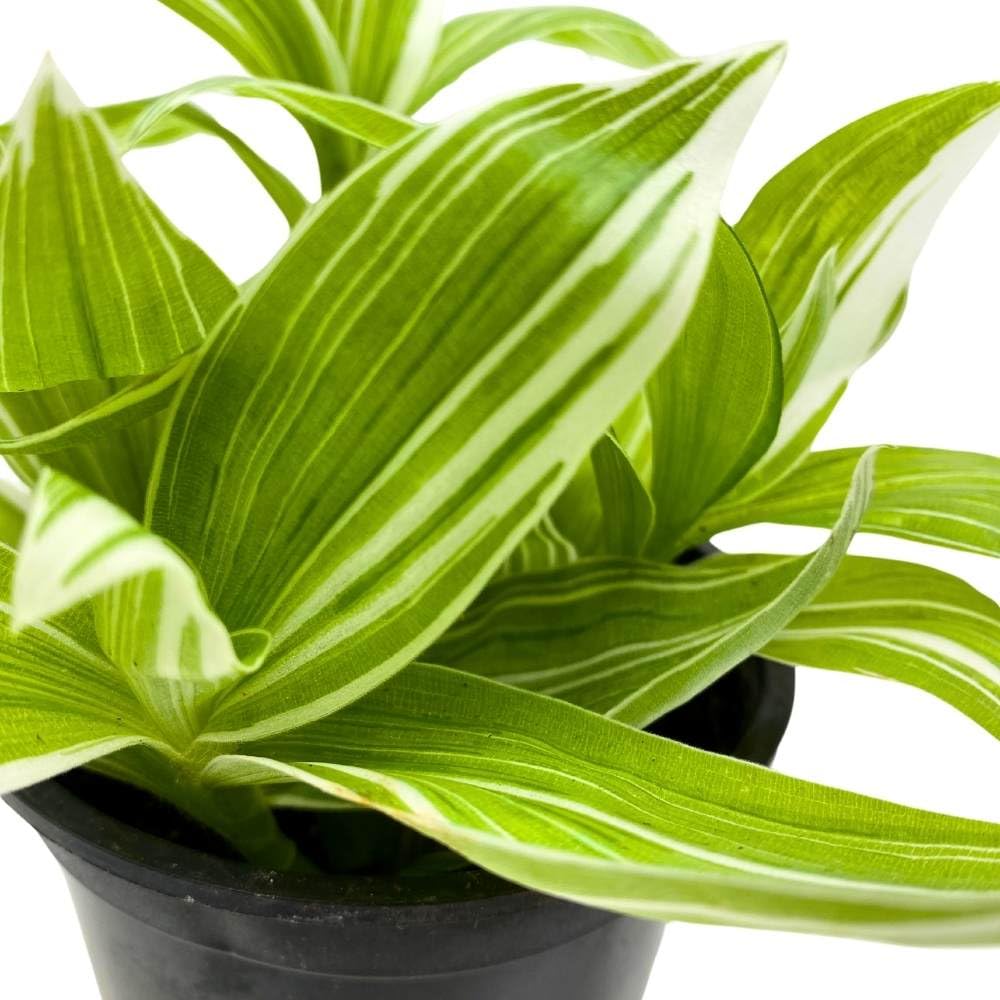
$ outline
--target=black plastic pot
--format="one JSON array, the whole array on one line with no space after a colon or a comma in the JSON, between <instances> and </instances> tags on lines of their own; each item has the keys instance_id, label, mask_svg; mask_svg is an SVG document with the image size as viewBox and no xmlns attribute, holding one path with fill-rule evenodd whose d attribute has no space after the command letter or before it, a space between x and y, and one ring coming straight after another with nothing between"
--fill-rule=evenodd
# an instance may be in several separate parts
<instances>
[{"instance_id":1,"label":"black plastic pot","mask_svg":"<svg viewBox=\"0 0 1000 1000\"><path fill-rule=\"evenodd\" d=\"M71 776L8 797L9 804L37 829L65 870L104 1000L513 1000L641 1000L662 933L660 925L609 914L522 890L482 872L459 872L430 879L275 875L156 836L157 821L146 818L147 831L113 816L116 804L105 796L100 809L79 792L93 786ZM660 734L760 763L770 763L787 725L795 689L792 670L755 658L651 729Z\"/></svg>"}]
</instances>

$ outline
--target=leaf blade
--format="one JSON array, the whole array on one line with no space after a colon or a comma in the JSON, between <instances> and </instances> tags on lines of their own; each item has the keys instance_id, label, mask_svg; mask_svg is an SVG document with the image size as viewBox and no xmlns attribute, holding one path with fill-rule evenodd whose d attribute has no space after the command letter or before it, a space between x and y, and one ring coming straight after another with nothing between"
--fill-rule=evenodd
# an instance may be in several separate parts
<instances>
[{"instance_id":1,"label":"leaf blade","mask_svg":"<svg viewBox=\"0 0 1000 1000\"><path fill-rule=\"evenodd\" d=\"M324 0L324 13L344 54L353 93L395 110L404 111L409 108L416 90L424 79L437 49L441 31L441 0L398 0L390 4L372 0Z\"/></svg>"},{"instance_id":2,"label":"leaf blade","mask_svg":"<svg viewBox=\"0 0 1000 1000\"><path fill-rule=\"evenodd\" d=\"M22 110L0 174L0 199L4 233L0 287L3 305L0 347L0 392L38 390L68 382L157 373L203 340L209 326L232 298L232 286L200 250L180 235L121 167L117 150L99 118L82 106L50 61L44 66Z\"/></svg>"},{"instance_id":3,"label":"leaf blade","mask_svg":"<svg viewBox=\"0 0 1000 1000\"><path fill-rule=\"evenodd\" d=\"M166 680L216 683L234 679L249 669L235 650L230 634L206 604L198 577L177 553L119 508L83 488L64 475L46 469L39 481L27 519L11 592L16 630L41 622L99 596L108 595L108 604L98 608L99 635L108 656L125 671Z\"/></svg>"},{"instance_id":4,"label":"leaf blade","mask_svg":"<svg viewBox=\"0 0 1000 1000\"><path fill-rule=\"evenodd\" d=\"M777 438L747 483L754 489L784 471L806 451L851 377L888 339L902 315L911 269L932 227L952 193L1000 129L1000 84L972 84L894 104L841 129L792 162L763 188L735 228L758 267L782 333L822 267L835 254L837 301L827 327L785 404Z\"/></svg>"},{"instance_id":5,"label":"leaf blade","mask_svg":"<svg viewBox=\"0 0 1000 1000\"><path fill-rule=\"evenodd\" d=\"M233 785L299 780L331 795L373 807L443 843L491 871L546 893L649 919L721 923L854 936L909 943L986 943L1000 937L1000 839L996 825L930 814L801 781L644 734L563 703L442 668L417 665L345 711L301 731L245 748L242 756L217 758L206 778Z\"/></svg>"},{"instance_id":6,"label":"leaf blade","mask_svg":"<svg viewBox=\"0 0 1000 1000\"><path fill-rule=\"evenodd\" d=\"M218 734L289 724L300 709L328 713L401 667L455 617L547 506L572 468L613 418L615 396L633 395L691 306L715 226L719 180L714 171L690 175L686 157L705 159L697 139L724 143L712 160L725 163L773 67L774 48L703 62L676 63L659 74L617 87L563 88L520 97L414 137L380 157L334 193L201 358L175 411L150 509L150 523L204 570L212 602L234 629L262 625L277 638L273 662L222 702L216 722ZM588 201L578 200L582 174L565 166L589 163ZM558 210L539 208L574 202L574 225ZM212 524L226 510L239 512L222 531ZM618 151L640 143L628 167ZM424 219L415 235L404 228L411 217ZM270 366L266 386L252 365ZM341 457L327 451L334 430ZM275 343L274 323L279 316L284 339ZM279 695L289 712L272 714ZM423 205L436 206L426 217L413 215ZM328 247L344 247L331 262Z\"/></svg>"},{"instance_id":7,"label":"leaf blade","mask_svg":"<svg viewBox=\"0 0 1000 1000\"><path fill-rule=\"evenodd\" d=\"M644 70L677 57L655 34L629 18L593 8L566 6L490 11L465 15L447 23L428 75L410 110L415 110L473 66L511 45L531 39L572 47Z\"/></svg>"},{"instance_id":8,"label":"leaf blade","mask_svg":"<svg viewBox=\"0 0 1000 1000\"><path fill-rule=\"evenodd\" d=\"M427 661L489 677L562 699L637 727L645 727L701 692L776 636L834 577L866 507L870 495L874 453L860 463L838 523L827 542L812 556L769 560L759 567L712 558L686 568L623 560L585 560L561 572L510 579L488 590L476 605L426 653Z\"/></svg>"},{"instance_id":9,"label":"leaf blade","mask_svg":"<svg viewBox=\"0 0 1000 1000\"><path fill-rule=\"evenodd\" d=\"M986 455L930 449L896 447L883 449L876 475L876 493L860 530L888 535L995 557L1000 555L1000 459ZM827 527L835 510L835 496L863 449L841 449L811 454L786 477L759 494L722 503L709 512L698 533L703 536L757 522L769 522Z\"/></svg>"},{"instance_id":10,"label":"leaf blade","mask_svg":"<svg viewBox=\"0 0 1000 1000\"><path fill-rule=\"evenodd\" d=\"M345 94L350 93L350 79L343 54L316 0L159 0L163 5L198 27L230 52L251 75L296 81L324 90ZM304 121L316 150L324 189L332 187L355 165L354 150L342 138Z\"/></svg>"},{"instance_id":11,"label":"leaf blade","mask_svg":"<svg viewBox=\"0 0 1000 1000\"><path fill-rule=\"evenodd\" d=\"M622 448L610 434L605 434L592 449L591 455L597 487L601 500L603 519L605 552L637 556L643 552L656 520L655 504Z\"/></svg>"},{"instance_id":12,"label":"leaf blade","mask_svg":"<svg viewBox=\"0 0 1000 1000\"><path fill-rule=\"evenodd\" d=\"M97 641L89 613L78 611L65 614L52 622L15 634L10 627L10 587L16 554L8 545L0 545L0 793L7 794L129 746L157 743L157 738L139 703L129 693L119 673L104 656Z\"/></svg>"},{"instance_id":13,"label":"leaf blade","mask_svg":"<svg viewBox=\"0 0 1000 1000\"><path fill-rule=\"evenodd\" d=\"M103 437L111 432L130 427L167 407L179 382L187 371L188 359L184 359L161 374L138 380L115 392L79 413L43 430L0 439L0 454L7 455L27 454L38 455L79 446Z\"/></svg>"},{"instance_id":14,"label":"leaf blade","mask_svg":"<svg viewBox=\"0 0 1000 1000\"><path fill-rule=\"evenodd\" d=\"M128 136L128 147L139 145L151 134L155 135L163 120L185 107L191 98L207 93L224 94L274 102L301 120L362 141L377 148L386 148L412 135L418 126L408 118L358 98L334 93L292 81L273 79L232 76L212 78L188 85L156 99L135 121Z\"/></svg>"},{"instance_id":15,"label":"leaf blade","mask_svg":"<svg viewBox=\"0 0 1000 1000\"><path fill-rule=\"evenodd\" d=\"M918 687L950 704L1000 739L1000 610L996 603L959 579L923 566L903 562L850 556L843 563L825 590L762 650L763 655L797 665L877 676ZM747 563L739 557L723 557L741 566Z\"/></svg>"},{"instance_id":16,"label":"leaf blade","mask_svg":"<svg viewBox=\"0 0 1000 1000\"><path fill-rule=\"evenodd\" d=\"M652 492L657 508L656 525L647 551L650 558L669 561L685 549L684 535L706 509L734 486L767 450L779 426L782 403L781 345L774 319L753 264L735 235L722 223L707 278L683 335L647 384L650 446L652 453Z\"/></svg>"}]
</instances>

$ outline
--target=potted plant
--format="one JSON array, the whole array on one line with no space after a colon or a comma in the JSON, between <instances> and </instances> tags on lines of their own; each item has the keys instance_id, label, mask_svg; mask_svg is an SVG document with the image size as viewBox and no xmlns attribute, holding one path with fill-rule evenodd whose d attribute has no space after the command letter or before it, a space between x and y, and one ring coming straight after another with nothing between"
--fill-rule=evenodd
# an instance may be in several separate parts
<instances>
[{"instance_id":1,"label":"potted plant","mask_svg":"<svg viewBox=\"0 0 1000 1000\"><path fill-rule=\"evenodd\" d=\"M910 447L813 452L811 444L853 373L885 342L902 313L911 267L938 211L1000 127L1000 84L972 84L885 108L830 136L777 174L734 227L719 220L719 198L733 155L782 58L774 45L700 59L680 58L635 22L575 6L477 14L441 25L434 3L162 0L227 46L252 75L208 80L160 98L90 110L49 62L0 142L0 378L5 456L31 493L7 492L0 510L5 597L0 662L0 786L66 867L105 998L400 997L640 998L664 920L694 920L928 944L1000 941L1000 826L909 809L767 771L791 705L789 664L877 675L923 687L1000 736L1000 609L962 581L923 566L847 555L855 532L879 532L985 554L1000 554L1000 459ZM245 161L292 223L290 241L261 273L239 290L157 208L121 165L125 150L199 133L219 136ZM624 83L547 87L426 127L408 116L482 57L526 37L579 47L640 70ZM295 113L313 139L326 194L313 206L258 153L189 101L205 90L267 98ZM716 532L764 520L828 527L825 544L806 557L716 555L706 545Z\"/></svg>"}]
</instances>

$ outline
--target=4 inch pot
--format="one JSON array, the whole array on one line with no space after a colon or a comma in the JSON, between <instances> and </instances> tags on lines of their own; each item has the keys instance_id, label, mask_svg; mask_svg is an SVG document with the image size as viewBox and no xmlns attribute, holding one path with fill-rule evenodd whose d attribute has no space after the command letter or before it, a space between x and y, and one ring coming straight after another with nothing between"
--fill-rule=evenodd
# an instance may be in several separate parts
<instances>
[{"instance_id":1,"label":"4 inch pot","mask_svg":"<svg viewBox=\"0 0 1000 1000\"><path fill-rule=\"evenodd\" d=\"M130 808L116 819L114 801L101 799L101 809L79 793L88 784L71 775L8 797L9 804L37 829L65 870L104 1000L619 1000L641 1000L663 930L660 925L605 913L517 888L481 871L413 879L276 875L156 836L157 822L147 817L143 831ZM795 687L791 669L754 658L651 729L660 734L760 763L770 764L787 724Z\"/></svg>"}]
</instances>

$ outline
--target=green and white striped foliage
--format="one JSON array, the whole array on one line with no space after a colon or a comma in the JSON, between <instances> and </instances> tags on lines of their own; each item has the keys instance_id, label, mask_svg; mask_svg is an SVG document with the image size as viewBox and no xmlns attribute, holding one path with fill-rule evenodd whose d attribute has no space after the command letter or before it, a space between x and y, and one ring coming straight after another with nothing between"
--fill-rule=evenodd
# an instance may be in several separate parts
<instances>
[{"instance_id":1,"label":"green and white striped foliage","mask_svg":"<svg viewBox=\"0 0 1000 1000\"><path fill-rule=\"evenodd\" d=\"M629 18L596 8L567 5L485 11L458 17L445 25L430 68L412 103L411 110L415 110L465 72L505 48L524 41L541 41L567 46L637 68L648 69L679 56L649 30Z\"/></svg>"},{"instance_id":2,"label":"green and white striped foliage","mask_svg":"<svg viewBox=\"0 0 1000 1000\"><path fill-rule=\"evenodd\" d=\"M734 486L765 453L776 435L782 411L782 350L777 328L754 265L732 230L723 224L719 229L713 256L698 302L679 341L648 382L644 394L648 417L629 438L629 452L641 466L645 453L650 459L649 483L657 515L644 551L651 558L667 562L708 536L690 534L700 515ZM834 502L838 512L850 483L851 473L837 483L840 491Z\"/></svg>"},{"instance_id":3,"label":"green and white striped foliage","mask_svg":"<svg viewBox=\"0 0 1000 1000\"><path fill-rule=\"evenodd\" d=\"M918 687L950 704L1000 739L1000 611L996 603L954 577L916 564L848 556L826 570L807 598L792 589L801 575L802 560L770 556L719 556L685 568L607 559L586 560L566 569L509 580L488 589L477 606L424 655L425 660L548 695L635 725L647 724L710 684L751 650L788 664L875 676Z\"/></svg>"},{"instance_id":4,"label":"green and white striped foliage","mask_svg":"<svg viewBox=\"0 0 1000 1000\"><path fill-rule=\"evenodd\" d=\"M26 397L34 396L41 421L47 425L43 429L0 439L0 455L46 455L100 440L115 431L133 427L168 406L180 381L189 367L190 358L185 357L160 374L136 379L117 391L108 383L87 383L85 389L74 385L72 394L91 396L97 400L82 410L75 406L71 407L69 416L52 425L46 423L56 411L55 402L57 397L65 403L68 391L61 388L36 394L20 394L18 411L23 414L28 410ZM12 420L10 399L8 395L7 420ZM113 496L114 489L106 491Z\"/></svg>"},{"instance_id":5,"label":"green and white striped foliage","mask_svg":"<svg viewBox=\"0 0 1000 1000\"><path fill-rule=\"evenodd\" d=\"M347 67L336 39L316 0L159 0L163 5L193 23L226 49L254 76L285 79L343 93L350 93Z\"/></svg>"},{"instance_id":6,"label":"green and white striped foliage","mask_svg":"<svg viewBox=\"0 0 1000 1000\"><path fill-rule=\"evenodd\" d=\"M600 438L550 511L525 537L509 557L497 578L528 572L539 572L573 564L582 557L600 554L639 555L645 547L656 519L655 506L647 488L612 430Z\"/></svg>"},{"instance_id":7,"label":"green and white striped foliage","mask_svg":"<svg viewBox=\"0 0 1000 1000\"><path fill-rule=\"evenodd\" d=\"M862 448L809 456L809 447L855 371L884 343L901 315L912 266L948 197L1000 129L1000 84L977 84L913 99L875 113L830 136L783 170L763 189L735 229L761 271L758 278L750 261L740 263L738 242L721 243L686 334L615 428L638 474L649 486L658 515L644 555L667 560L723 530L764 520L830 526ZM880 462L875 498L863 529L990 554L998 552L996 460L991 457L897 448ZM560 531L584 554L599 553L600 513L592 470L585 468L553 510ZM782 360L778 358L770 317L772 310L780 328Z\"/></svg>"},{"instance_id":8,"label":"green and white striped foliage","mask_svg":"<svg viewBox=\"0 0 1000 1000\"><path fill-rule=\"evenodd\" d=\"M625 559L584 559L562 570L515 577L488 588L466 615L423 655L425 660L551 695L642 728L699 693L776 636L833 579L870 501L875 451L859 463L839 519L827 542L811 556L771 560L760 565L725 567L713 559L687 568Z\"/></svg>"},{"instance_id":9,"label":"green and white striped foliage","mask_svg":"<svg viewBox=\"0 0 1000 1000\"><path fill-rule=\"evenodd\" d=\"M11 626L11 583L16 553L6 544L0 544L0 794L14 791L139 743L157 744L158 732L124 682L120 671L108 661L96 637L89 609L79 607L41 623L14 631Z\"/></svg>"},{"instance_id":10,"label":"green and white striped foliage","mask_svg":"<svg viewBox=\"0 0 1000 1000\"><path fill-rule=\"evenodd\" d=\"M20 488L4 481L0 481L0 543L12 548L19 542L23 529L30 498L27 493Z\"/></svg>"},{"instance_id":11,"label":"green and white striped foliage","mask_svg":"<svg viewBox=\"0 0 1000 1000\"><path fill-rule=\"evenodd\" d=\"M227 787L299 781L337 798L376 808L505 878L557 896L648 919L716 923L863 937L910 944L996 943L1000 938L1000 826L902 807L805 782L639 732L566 703L440 667L415 665L348 709L299 731L241 748L239 755L218 757L205 776Z\"/></svg>"},{"instance_id":12,"label":"green and white striped foliage","mask_svg":"<svg viewBox=\"0 0 1000 1000\"><path fill-rule=\"evenodd\" d=\"M995 602L959 579L927 567L884 559L848 557L818 597L764 647L763 654L796 665L838 670L886 678L919 687L960 710L1000 739L1000 609ZM720 557L721 568L752 568L766 561L761 557Z\"/></svg>"},{"instance_id":13,"label":"green and white striped foliage","mask_svg":"<svg viewBox=\"0 0 1000 1000\"><path fill-rule=\"evenodd\" d=\"M84 108L51 62L47 60L19 114L0 171L0 392L44 389L67 382L155 374L198 345L233 296L232 287L206 255L179 234L122 167L116 145L98 115Z\"/></svg>"},{"instance_id":14,"label":"green and white striped foliage","mask_svg":"<svg viewBox=\"0 0 1000 1000\"><path fill-rule=\"evenodd\" d=\"M14 127L0 130L2 343L0 448L37 487L30 505L15 491L0 500L0 793L84 764L158 795L218 832L259 865L287 870L303 864L270 811L276 805L378 809L489 870L534 889L643 918L718 922L931 943L1000 943L1000 828L864 799L647 736L637 727L687 699L754 651L812 667L873 674L925 688L1000 736L1000 611L962 582L921 567L845 556L853 532L867 528L997 554L997 460L916 449L805 454L846 379L892 331L914 258L941 204L997 127L998 85L965 87L884 110L821 143L767 185L734 233L717 221L728 164L779 62L773 46L702 60L680 60L635 22L591 9L544 7L470 15L442 28L436 0L163 0L224 44L255 77L206 80L162 97L87 112L48 68ZM216 135L244 160L296 228L284 251L240 294L160 216L119 165L122 149ZM481 59L527 38L551 41L655 71L618 85L551 87L424 129L402 116ZM312 210L286 177L190 101L209 90L268 99L286 107L310 132L329 194ZM832 527L828 542L809 557L717 556L693 566L662 565L712 531L764 518Z\"/></svg>"},{"instance_id":15,"label":"green and white striped foliage","mask_svg":"<svg viewBox=\"0 0 1000 1000\"><path fill-rule=\"evenodd\" d=\"M882 452L877 471L874 497L861 529L915 541L939 545L989 556L1000 556L1000 458L981 454L918 448L887 448ZM708 511L698 533L703 537L754 522L772 522L826 527L836 515L839 499L862 450L841 449L811 453L790 473L756 495L727 499Z\"/></svg>"},{"instance_id":16,"label":"green and white striped foliage","mask_svg":"<svg viewBox=\"0 0 1000 1000\"><path fill-rule=\"evenodd\" d=\"M511 553L497 573L497 579L528 573L539 572L574 563L581 557L574 543L560 532L558 525L550 514L546 514Z\"/></svg>"},{"instance_id":17,"label":"green and white striped foliage","mask_svg":"<svg viewBox=\"0 0 1000 1000\"><path fill-rule=\"evenodd\" d=\"M313 124L367 143L378 149L386 148L410 136L419 126L404 116L351 96L338 94L290 81L240 77L216 77L183 87L148 104L142 113L135 118L126 142L129 147L139 146L179 109L184 108L192 98L205 93L221 94L272 101L296 116Z\"/></svg>"},{"instance_id":18,"label":"green and white striped foliage","mask_svg":"<svg viewBox=\"0 0 1000 1000\"><path fill-rule=\"evenodd\" d=\"M651 32L628 18L585 6L550 6L481 12L442 25L442 0L160 0L162 4L191 21L221 44L254 76L275 78L369 100L397 112L413 112L467 70L497 52L520 41L539 40L569 46L637 68L650 69L676 56ZM314 140L325 190L331 188L364 160L364 147L349 137L334 135L314 125L310 114L298 116Z\"/></svg>"},{"instance_id":19,"label":"green and white striped foliage","mask_svg":"<svg viewBox=\"0 0 1000 1000\"><path fill-rule=\"evenodd\" d=\"M903 313L912 268L936 220L954 190L1000 131L1000 84L969 85L901 102L869 115L823 140L776 175L760 192L735 228L759 269L771 306L786 337L786 362L794 362L778 433L767 454L736 492L741 497L767 487L805 454L854 372L887 341ZM835 302L820 333L813 332L806 356L793 357L800 349L801 312L815 312L809 301L823 294L822 272L832 264Z\"/></svg>"},{"instance_id":20,"label":"green and white striped foliage","mask_svg":"<svg viewBox=\"0 0 1000 1000\"><path fill-rule=\"evenodd\" d=\"M10 132L0 173L0 431L4 453L18 455L10 464L26 483L34 482L41 467L35 455L45 452L50 463L137 513L141 511L155 442L149 425L138 422L169 399L164 389L183 354L197 348L236 294L232 286L205 254L181 236L122 167L118 144L98 114L83 107L50 61L46 62Z\"/></svg>"},{"instance_id":21,"label":"green and white striped foliage","mask_svg":"<svg viewBox=\"0 0 1000 1000\"><path fill-rule=\"evenodd\" d=\"M346 63L352 93L394 110L405 111L412 107L418 88L427 76L441 37L443 0L398 0L388 3L377 0L321 0L326 18L337 40Z\"/></svg>"},{"instance_id":22,"label":"green and white striped foliage","mask_svg":"<svg viewBox=\"0 0 1000 1000\"><path fill-rule=\"evenodd\" d=\"M242 139L201 108L188 104L173 109L170 113L160 116L156 124L143 134L141 144L144 148L171 144L194 136L205 135L220 139L243 161L291 224L300 217L307 203L303 195L289 179L254 150ZM92 109L102 120L117 142L121 152L128 152L132 148L129 142L135 124L155 104L163 98L155 97L105 106ZM0 125L0 150L8 143L14 127L12 121Z\"/></svg>"},{"instance_id":23,"label":"green and white striped foliage","mask_svg":"<svg viewBox=\"0 0 1000 1000\"><path fill-rule=\"evenodd\" d=\"M98 633L106 655L127 674L216 687L236 680L257 666L267 649L267 636L261 632L239 636L239 653L229 632L207 604L197 574L174 549L108 501L86 490L62 474L46 470L37 484L22 537L12 593L14 628L20 629L43 622L67 610L94 599Z\"/></svg>"},{"instance_id":24,"label":"green and white striped foliage","mask_svg":"<svg viewBox=\"0 0 1000 1000\"><path fill-rule=\"evenodd\" d=\"M704 61L682 61L626 84L563 87L531 93L417 134L354 175L314 212L198 360L177 402L152 488L149 523L200 567L212 605L232 628L263 627L275 636L275 651L265 666L222 700L210 724L211 738L228 741L279 731L335 711L404 667L460 614L550 503L615 414L616 401L634 395L683 327L707 264L728 163L777 67L780 50L768 46Z\"/></svg>"}]
</instances>

